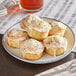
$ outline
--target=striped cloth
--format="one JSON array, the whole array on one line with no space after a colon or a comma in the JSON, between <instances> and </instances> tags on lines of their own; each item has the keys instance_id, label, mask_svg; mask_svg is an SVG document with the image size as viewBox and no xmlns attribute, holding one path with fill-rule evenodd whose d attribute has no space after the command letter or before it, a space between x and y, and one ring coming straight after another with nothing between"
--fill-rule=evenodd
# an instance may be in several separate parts
<instances>
[{"instance_id":1,"label":"striped cloth","mask_svg":"<svg viewBox=\"0 0 76 76\"><path fill-rule=\"evenodd\" d=\"M39 74L35 75L36 76L76 76L76 59L73 60L68 62L56 67L52 69L50 69Z\"/></svg>"}]
</instances>

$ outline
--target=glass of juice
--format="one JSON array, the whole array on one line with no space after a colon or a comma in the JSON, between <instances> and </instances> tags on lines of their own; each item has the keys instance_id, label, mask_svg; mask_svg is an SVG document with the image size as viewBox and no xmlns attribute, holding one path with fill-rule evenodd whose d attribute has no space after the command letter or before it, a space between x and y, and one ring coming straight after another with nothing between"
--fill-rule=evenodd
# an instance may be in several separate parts
<instances>
[{"instance_id":1,"label":"glass of juice","mask_svg":"<svg viewBox=\"0 0 76 76\"><path fill-rule=\"evenodd\" d=\"M28 13L33 12L37 12L41 10L43 6L43 0L20 0L19 3L19 7L27 12L30 12Z\"/></svg>"}]
</instances>

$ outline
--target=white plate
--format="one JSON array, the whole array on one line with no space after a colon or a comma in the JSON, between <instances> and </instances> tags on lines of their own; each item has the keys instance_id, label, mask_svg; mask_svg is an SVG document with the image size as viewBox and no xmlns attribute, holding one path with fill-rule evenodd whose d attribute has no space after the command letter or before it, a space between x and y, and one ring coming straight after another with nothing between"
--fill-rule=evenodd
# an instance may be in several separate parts
<instances>
[{"instance_id":1,"label":"white plate","mask_svg":"<svg viewBox=\"0 0 76 76\"><path fill-rule=\"evenodd\" d=\"M20 54L20 50L18 49L13 48L9 47L5 41L7 31L10 29L15 28L19 28L20 30L20 22L17 23L8 29L4 35L2 40L3 46L8 53L17 59L18 59L25 62L36 64L41 64L52 63L62 59L68 55L70 54L75 42L75 37L73 32L70 27L69 28L66 24L65 26L67 26L67 28L65 34L65 38L67 38L68 42L68 47L66 52L62 55L55 57L50 56L46 54L40 59L35 61L33 61L27 60L22 58ZM46 20L50 22L51 20L55 20L54 19L44 18L44 20ZM55 21L57 21L56 19Z\"/></svg>"}]
</instances>

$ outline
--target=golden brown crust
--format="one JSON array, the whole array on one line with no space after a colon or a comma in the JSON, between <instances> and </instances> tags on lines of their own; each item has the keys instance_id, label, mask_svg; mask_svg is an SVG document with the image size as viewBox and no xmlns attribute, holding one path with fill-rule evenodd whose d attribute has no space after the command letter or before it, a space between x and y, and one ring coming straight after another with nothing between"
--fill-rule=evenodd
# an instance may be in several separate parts
<instances>
[{"instance_id":1,"label":"golden brown crust","mask_svg":"<svg viewBox=\"0 0 76 76\"><path fill-rule=\"evenodd\" d=\"M37 30L31 29L33 30L28 30L28 32L29 36L33 38L38 40L42 40L46 38L48 36L49 32L38 32Z\"/></svg>"},{"instance_id":2,"label":"golden brown crust","mask_svg":"<svg viewBox=\"0 0 76 76\"><path fill-rule=\"evenodd\" d=\"M37 18L38 17L31 15L27 15L29 16L25 16L27 17L23 19L22 20L20 24L21 28L28 32L29 36L36 39L41 40L45 39L48 35L49 33L49 31L51 28L50 24L44 21L40 18L39 17ZM46 29L45 30L45 28L46 28Z\"/></svg>"},{"instance_id":3,"label":"golden brown crust","mask_svg":"<svg viewBox=\"0 0 76 76\"><path fill-rule=\"evenodd\" d=\"M66 30L66 26L60 22L54 21L53 20L50 24L50 25L52 28L49 33L50 37L52 35L57 35L64 36L65 30Z\"/></svg>"},{"instance_id":4,"label":"golden brown crust","mask_svg":"<svg viewBox=\"0 0 76 76\"><path fill-rule=\"evenodd\" d=\"M43 52L38 55L39 54L33 54L21 52L22 53L24 53L20 55L25 59L35 61L33 60L38 60L39 59L43 56ZM24 55L23 56L23 54L24 54Z\"/></svg>"},{"instance_id":5,"label":"golden brown crust","mask_svg":"<svg viewBox=\"0 0 76 76\"><path fill-rule=\"evenodd\" d=\"M26 32L22 31L23 33L23 34L18 36L16 35L17 36L11 35L10 36L10 31L14 31L12 30L14 29L10 30L7 32L6 41L9 46L13 48L19 48L20 44L20 42L24 41L24 40L28 39L28 36ZM20 34L20 33L19 32L19 34Z\"/></svg>"},{"instance_id":6,"label":"golden brown crust","mask_svg":"<svg viewBox=\"0 0 76 76\"><path fill-rule=\"evenodd\" d=\"M50 37L52 35L57 35L64 36L65 32L65 28L64 30L61 30L51 29L49 33Z\"/></svg>"},{"instance_id":7,"label":"golden brown crust","mask_svg":"<svg viewBox=\"0 0 76 76\"><path fill-rule=\"evenodd\" d=\"M47 49L45 50L47 54L49 54L51 56L59 56L63 54L64 54L64 50L61 48L60 48L56 50L56 53L55 51L51 49ZM54 53L55 53L55 54L54 55Z\"/></svg>"},{"instance_id":8,"label":"golden brown crust","mask_svg":"<svg viewBox=\"0 0 76 76\"><path fill-rule=\"evenodd\" d=\"M45 50L47 54L51 55L52 56L57 56L61 55L66 51L67 47L67 40L65 38L58 35L55 35L47 37L44 41L43 39L44 46L46 47L46 50Z\"/></svg>"},{"instance_id":9,"label":"golden brown crust","mask_svg":"<svg viewBox=\"0 0 76 76\"><path fill-rule=\"evenodd\" d=\"M20 47L20 51L23 58L30 60L36 60L41 58L43 54L44 48L41 42L38 41L34 39L29 39L21 43Z\"/></svg>"}]
</instances>

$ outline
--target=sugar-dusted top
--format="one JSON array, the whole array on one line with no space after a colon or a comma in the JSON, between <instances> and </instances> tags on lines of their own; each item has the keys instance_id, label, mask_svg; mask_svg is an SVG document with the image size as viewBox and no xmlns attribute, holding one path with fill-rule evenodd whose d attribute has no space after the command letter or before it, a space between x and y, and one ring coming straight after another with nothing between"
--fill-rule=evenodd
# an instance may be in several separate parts
<instances>
[{"instance_id":1,"label":"sugar-dusted top","mask_svg":"<svg viewBox=\"0 0 76 76\"><path fill-rule=\"evenodd\" d=\"M25 21L27 22L27 26L30 28L34 29L41 32L45 32L50 30L51 28L50 24L42 19L36 16L32 15L28 15L27 17L26 15L26 20Z\"/></svg>"},{"instance_id":2,"label":"sugar-dusted top","mask_svg":"<svg viewBox=\"0 0 76 76\"><path fill-rule=\"evenodd\" d=\"M7 32L7 36L10 37L14 38L27 37L27 33L21 30L13 28L14 29L12 29Z\"/></svg>"},{"instance_id":3,"label":"sugar-dusted top","mask_svg":"<svg viewBox=\"0 0 76 76\"><path fill-rule=\"evenodd\" d=\"M57 28L62 30L67 28L66 27L63 23L55 21L52 21L51 24L52 28Z\"/></svg>"},{"instance_id":4,"label":"sugar-dusted top","mask_svg":"<svg viewBox=\"0 0 76 76\"><path fill-rule=\"evenodd\" d=\"M38 53L36 54L43 52L44 48L41 42L38 41L34 39L29 39L25 41L24 41L22 45L21 46L22 50L26 52L24 53Z\"/></svg>"},{"instance_id":5,"label":"sugar-dusted top","mask_svg":"<svg viewBox=\"0 0 76 76\"><path fill-rule=\"evenodd\" d=\"M67 39L63 37L56 35L52 35L54 36L51 36L44 40L44 43L45 47L50 48L56 49L61 48L63 48L65 51L67 47Z\"/></svg>"}]
</instances>

